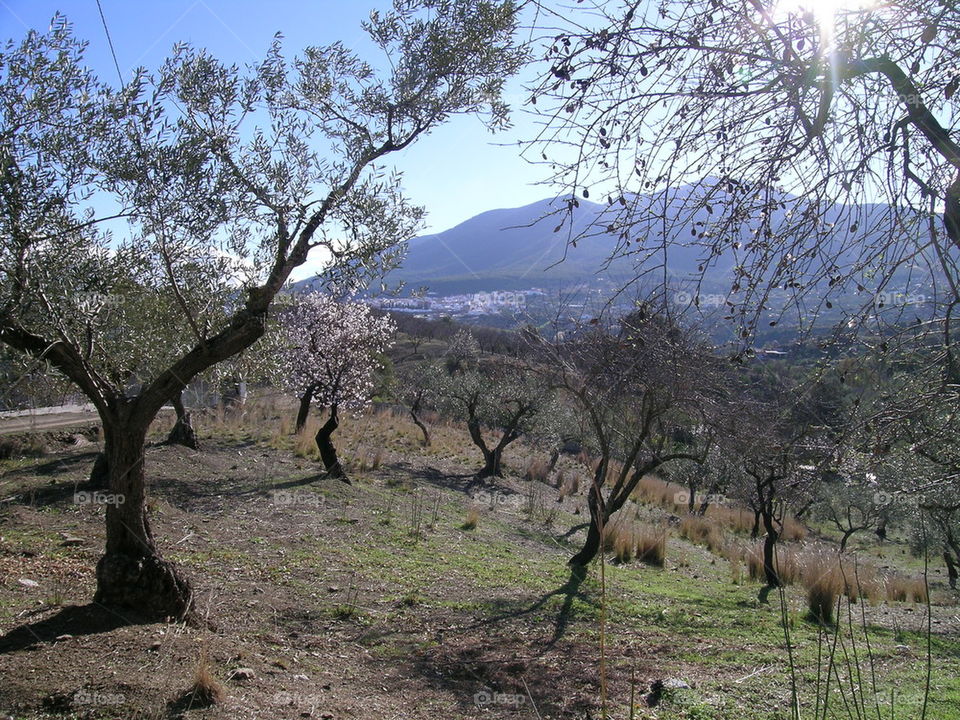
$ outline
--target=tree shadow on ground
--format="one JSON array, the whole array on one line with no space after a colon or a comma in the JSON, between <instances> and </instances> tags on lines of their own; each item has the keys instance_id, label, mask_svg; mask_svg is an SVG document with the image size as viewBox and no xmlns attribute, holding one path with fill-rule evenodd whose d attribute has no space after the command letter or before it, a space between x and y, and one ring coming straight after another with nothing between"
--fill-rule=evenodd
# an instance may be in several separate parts
<instances>
[{"instance_id":1,"label":"tree shadow on ground","mask_svg":"<svg viewBox=\"0 0 960 720\"><path fill-rule=\"evenodd\" d=\"M567 582L534 602L446 633L438 644L414 649L409 656L412 668L430 683L455 697L464 716L479 709L543 716L580 717L594 708L597 688L596 657L595 647L564 639L573 600L579 593L583 574L575 570ZM550 598L559 595L565 598L550 639L541 643L530 640L533 634L505 621L528 615L543 607Z\"/></svg>"},{"instance_id":2,"label":"tree shadow on ground","mask_svg":"<svg viewBox=\"0 0 960 720\"><path fill-rule=\"evenodd\" d=\"M118 628L131 625L151 624L155 621L149 620L132 611L125 610L121 613L98 604L93 603L81 606L67 606L48 618L36 622L23 624L10 630L0 638L0 654L13 653L36 645L55 642L58 637L68 635L75 637L109 632Z\"/></svg>"},{"instance_id":3,"label":"tree shadow on ground","mask_svg":"<svg viewBox=\"0 0 960 720\"><path fill-rule=\"evenodd\" d=\"M466 630L495 625L532 614L543 608L552 597L563 596L563 601L554 621L554 630L552 636L544 643L546 647L552 647L563 637L569 625L574 600L579 596L586 604L596 604L580 587L588 575L587 567L572 567L569 577L565 583L556 589L546 593L531 604L501 612L464 628ZM514 601L509 605L516 605ZM507 603L500 606L506 607Z\"/></svg>"},{"instance_id":4,"label":"tree shadow on ground","mask_svg":"<svg viewBox=\"0 0 960 720\"><path fill-rule=\"evenodd\" d=\"M406 462L401 461L384 466L412 480L418 480L428 485L436 487L459 491L466 491L471 485L470 481L475 477L472 473L460 474L445 473L438 469L430 466L415 466Z\"/></svg>"}]
</instances>

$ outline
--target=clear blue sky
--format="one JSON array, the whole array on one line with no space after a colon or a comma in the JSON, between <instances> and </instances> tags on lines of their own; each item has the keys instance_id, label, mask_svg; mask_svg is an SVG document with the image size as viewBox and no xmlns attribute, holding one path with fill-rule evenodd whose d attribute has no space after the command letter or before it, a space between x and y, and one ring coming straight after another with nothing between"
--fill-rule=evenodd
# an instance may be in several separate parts
<instances>
[{"instance_id":1,"label":"clear blue sky","mask_svg":"<svg viewBox=\"0 0 960 720\"><path fill-rule=\"evenodd\" d=\"M285 50L288 57L308 45L321 45L340 40L376 65L380 58L359 25L372 8L389 5L383 0L275 0L271 2L240 0L100 0L124 79L134 67L158 68L175 42L186 41L207 48L220 59L242 65L261 60L277 30L285 35ZM410 198L428 209L427 232L441 231L488 209L520 206L551 195L550 187L533 185L543 176L543 171L519 158L517 147L494 146L532 137L534 131L531 121L516 111L514 129L492 137L477 118L458 117L399 155L395 164L404 172L404 185ZM87 62L106 81L119 82L95 0L0 0L0 38L19 40L29 28L45 30L56 11L61 11L73 25L76 35L89 41ZM523 101L520 82L513 82L510 102L517 109Z\"/></svg>"}]
</instances>

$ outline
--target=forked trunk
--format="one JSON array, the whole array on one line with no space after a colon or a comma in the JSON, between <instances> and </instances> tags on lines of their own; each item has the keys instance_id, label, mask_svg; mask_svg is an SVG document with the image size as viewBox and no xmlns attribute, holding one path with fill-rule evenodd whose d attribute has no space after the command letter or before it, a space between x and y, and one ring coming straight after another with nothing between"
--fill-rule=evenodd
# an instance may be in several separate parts
<instances>
[{"instance_id":1,"label":"forked trunk","mask_svg":"<svg viewBox=\"0 0 960 720\"><path fill-rule=\"evenodd\" d=\"M491 450L485 448L481 448L484 456L484 465L478 473L476 477L480 479L491 477L503 477L503 473L501 465L501 461L503 448L498 446Z\"/></svg>"},{"instance_id":2,"label":"forked trunk","mask_svg":"<svg viewBox=\"0 0 960 720\"><path fill-rule=\"evenodd\" d=\"M176 423L171 430L166 441L167 444L179 444L195 450L199 450L199 443L191 421L191 414L185 410L182 400L182 390L174 396L172 403L175 409L177 417Z\"/></svg>"},{"instance_id":3,"label":"forked trunk","mask_svg":"<svg viewBox=\"0 0 960 720\"><path fill-rule=\"evenodd\" d=\"M328 419L320 428L315 436L315 440L324 466L330 476L349 484L350 482L339 461L336 450L331 440L332 433L337 429L339 424L337 406L333 405L330 409L330 413Z\"/></svg>"},{"instance_id":4,"label":"forked trunk","mask_svg":"<svg viewBox=\"0 0 960 720\"><path fill-rule=\"evenodd\" d=\"M172 564L162 559L154 541L147 516L144 467L144 447L148 422L135 422L129 416L104 419L109 483L109 493L102 496L106 503L106 549L96 568L97 586L94 602L110 606L133 609L152 618L180 620L191 616L193 607L193 595L191 585Z\"/></svg>"}]
</instances>

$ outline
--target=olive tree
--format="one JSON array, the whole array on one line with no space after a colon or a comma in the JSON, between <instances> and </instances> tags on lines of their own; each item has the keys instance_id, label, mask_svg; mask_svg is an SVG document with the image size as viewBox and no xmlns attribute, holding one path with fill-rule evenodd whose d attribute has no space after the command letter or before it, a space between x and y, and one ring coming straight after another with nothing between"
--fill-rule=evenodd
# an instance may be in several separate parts
<instances>
[{"instance_id":1,"label":"olive tree","mask_svg":"<svg viewBox=\"0 0 960 720\"><path fill-rule=\"evenodd\" d=\"M554 431L552 422L555 409L550 389L539 374L530 371L524 363L503 355L482 355L477 341L472 333L461 331L454 338L443 361L446 372L433 373L439 379L435 391L438 404L447 414L465 420L473 444L482 452L483 464L476 474L477 479L503 477L502 456L507 447L524 435L550 436Z\"/></svg>"},{"instance_id":2,"label":"olive tree","mask_svg":"<svg viewBox=\"0 0 960 720\"><path fill-rule=\"evenodd\" d=\"M454 113L482 114L493 129L505 125L507 109L501 98L504 81L523 60L512 42L516 11L508 1L426 0L396 3L391 11L371 14L365 28L383 55L373 66L340 44L309 48L293 59L284 58L279 37L261 63L243 70L222 63L205 51L181 43L158 71L137 70L120 90L109 87L84 65L85 46L60 17L46 33L33 32L0 52L0 342L51 364L92 401L103 424L110 490L125 500L106 508L106 549L97 566L97 603L134 607L157 618L189 616L194 601L190 582L160 554L147 517L143 445L147 429L159 409L200 373L252 345L262 336L274 297L312 252L324 262L327 281L354 286L393 264L398 245L416 233L422 213L402 199L398 176L382 171L387 157L408 147ZM91 291L110 300L97 309L78 300ZM215 300L226 293L236 300L226 313ZM179 328L179 342L169 344L170 328Z\"/></svg>"}]
</instances>

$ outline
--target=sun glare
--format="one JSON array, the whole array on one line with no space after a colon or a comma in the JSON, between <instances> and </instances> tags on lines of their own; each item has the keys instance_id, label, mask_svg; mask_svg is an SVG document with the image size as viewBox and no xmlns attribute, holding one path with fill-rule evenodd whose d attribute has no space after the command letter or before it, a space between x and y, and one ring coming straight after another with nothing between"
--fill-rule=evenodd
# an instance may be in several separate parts
<instances>
[{"instance_id":1,"label":"sun glare","mask_svg":"<svg viewBox=\"0 0 960 720\"><path fill-rule=\"evenodd\" d=\"M838 16L846 12L866 10L878 5L878 0L781 0L775 5L774 16L777 20L784 20L790 15L810 13L825 36L832 36Z\"/></svg>"}]
</instances>

